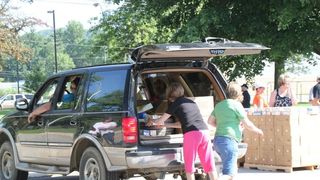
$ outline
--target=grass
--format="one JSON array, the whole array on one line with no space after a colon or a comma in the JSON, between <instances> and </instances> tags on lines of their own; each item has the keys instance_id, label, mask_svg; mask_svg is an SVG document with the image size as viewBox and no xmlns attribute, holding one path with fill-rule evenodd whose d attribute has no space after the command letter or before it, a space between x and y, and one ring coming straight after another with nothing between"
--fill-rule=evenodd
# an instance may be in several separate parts
<instances>
[{"instance_id":1,"label":"grass","mask_svg":"<svg viewBox=\"0 0 320 180\"><path fill-rule=\"evenodd\" d=\"M305 107L312 106L307 102L300 102L296 105L299 107Z\"/></svg>"}]
</instances>

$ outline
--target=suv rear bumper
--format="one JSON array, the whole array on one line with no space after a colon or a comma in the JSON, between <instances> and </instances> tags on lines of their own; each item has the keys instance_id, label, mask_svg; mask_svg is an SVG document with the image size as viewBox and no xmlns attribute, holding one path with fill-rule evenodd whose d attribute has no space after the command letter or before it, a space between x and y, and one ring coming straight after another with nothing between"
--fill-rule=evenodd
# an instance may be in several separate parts
<instances>
[{"instance_id":1,"label":"suv rear bumper","mask_svg":"<svg viewBox=\"0 0 320 180\"><path fill-rule=\"evenodd\" d=\"M248 144L246 143L239 143L238 146L238 159L239 159L245 156L245 155L247 151Z\"/></svg>"},{"instance_id":2,"label":"suv rear bumper","mask_svg":"<svg viewBox=\"0 0 320 180\"><path fill-rule=\"evenodd\" d=\"M128 151L126 153L126 159L127 165L129 169L150 169L157 168L160 172L160 169L166 168L168 172L171 171L175 171L178 169L182 169L182 171L184 167L183 154L183 150L181 146L180 148L168 149L162 149L154 150L154 149L139 151L140 150ZM238 159L244 156L247 150L247 144L245 143L239 143L238 147L239 149ZM215 162L216 165L218 169L220 168L221 164L221 160L219 156L216 152L214 152ZM196 164L200 166L200 162L198 158L197 157Z\"/></svg>"},{"instance_id":3,"label":"suv rear bumper","mask_svg":"<svg viewBox=\"0 0 320 180\"><path fill-rule=\"evenodd\" d=\"M146 168L167 168L173 171L177 169L178 168L184 168L183 152L183 148L176 148L174 149L156 150L144 151L128 151L126 154L126 158L127 164L129 168L137 169ZM216 166L221 165L221 160L219 156L215 151L214 153L214 157ZM200 165L200 161L197 157L196 161L196 165Z\"/></svg>"},{"instance_id":4,"label":"suv rear bumper","mask_svg":"<svg viewBox=\"0 0 320 180\"><path fill-rule=\"evenodd\" d=\"M129 168L139 169L144 168L163 168L171 166L182 166L183 168L183 157L182 148L176 148L174 149L170 149L156 150L134 151L130 151L126 153L126 158L127 164Z\"/></svg>"}]
</instances>

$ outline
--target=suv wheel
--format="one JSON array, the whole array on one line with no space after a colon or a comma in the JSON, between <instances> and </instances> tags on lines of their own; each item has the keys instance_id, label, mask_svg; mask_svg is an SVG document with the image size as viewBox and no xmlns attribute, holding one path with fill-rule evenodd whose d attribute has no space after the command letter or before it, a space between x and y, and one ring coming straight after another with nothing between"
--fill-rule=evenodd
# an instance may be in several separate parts
<instances>
[{"instance_id":1,"label":"suv wheel","mask_svg":"<svg viewBox=\"0 0 320 180\"><path fill-rule=\"evenodd\" d=\"M3 180L27 180L28 178L28 172L19 170L15 167L14 157L13 150L11 144L7 141L3 143L0 149L0 179Z\"/></svg>"},{"instance_id":2,"label":"suv wheel","mask_svg":"<svg viewBox=\"0 0 320 180\"><path fill-rule=\"evenodd\" d=\"M93 147L90 147L86 149L81 158L80 165L80 180L119 180L119 173L117 172L108 172L104 163L103 158L100 153L97 149Z\"/></svg>"}]
</instances>

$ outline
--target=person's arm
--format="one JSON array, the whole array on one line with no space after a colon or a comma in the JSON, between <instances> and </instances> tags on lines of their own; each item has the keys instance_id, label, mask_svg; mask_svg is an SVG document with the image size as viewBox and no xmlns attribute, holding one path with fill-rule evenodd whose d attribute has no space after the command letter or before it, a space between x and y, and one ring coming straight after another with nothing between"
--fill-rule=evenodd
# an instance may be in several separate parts
<instances>
[{"instance_id":1,"label":"person's arm","mask_svg":"<svg viewBox=\"0 0 320 180\"><path fill-rule=\"evenodd\" d=\"M319 98L315 98L311 101L311 105L314 106L320 106L320 99Z\"/></svg>"},{"instance_id":2,"label":"person's arm","mask_svg":"<svg viewBox=\"0 0 320 180\"><path fill-rule=\"evenodd\" d=\"M165 123L164 126L168 128L181 128L181 124L178 120L177 122L171 123Z\"/></svg>"},{"instance_id":3,"label":"person's arm","mask_svg":"<svg viewBox=\"0 0 320 180\"><path fill-rule=\"evenodd\" d=\"M250 130L251 131L260 135L263 135L263 131L255 126L246 116L242 121L241 119L241 121L246 129Z\"/></svg>"},{"instance_id":4,"label":"person's arm","mask_svg":"<svg viewBox=\"0 0 320 180\"><path fill-rule=\"evenodd\" d=\"M214 127L216 127L216 120L214 116L210 115L208 119L208 124Z\"/></svg>"},{"instance_id":5,"label":"person's arm","mask_svg":"<svg viewBox=\"0 0 320 180\"><path fill-rule=\"evenodd\" d=\"M276 95L276 90L274 90L271 94L269 102L269 107L274 107L275 103Z\"/></svg>"},{"instance_id":6,"label":"person's arm","mask_svg":"<svg viewBox=\"0 0 320 180\"><path fill-rule=\"evenodd\" d=\"M312 87L309 92L309 102L312 106L313 104L313 99L314 101L313 94L313 87Z\"/></svg>"},{"instance_id":7,"label":"person's arm","mask_svg":"<svg viewBox=\"0 0 320 180\"><path fill-rule=\"evenodd\" d=\"M265 98L263 98L263 108L269 107L269 105Z\"/></svg>"},{"instance_id":8,"label":"person's arm","mask_svg":"<svg viewBox=\"0 0 320 180\"><path fill-rule=\"evenodd\" d=\"M291 98L292 104L292 105L296 105L297 103L295 96L292 92L291 88L288 89L288 90L290 98Z\"/></svg>"},{"instance_id":9,"label":"person's arm","mask_svg":"<svg viewBox=\"0 0 320 180\"><path fill-rule=\"evenodd\" d=\"M259 102L259 109L263 109L266 102L265 101L263 97L261 96L263 95L260 95Z\"/></svg>"},{"instance_id":10,"label":"person's arm","mask_svg":"<svg viewBox=\"0 0 320 180\"><path fill-rule=\"evenodd\" d=\"M49 111L51 108L51 102L48 102L44 104L35 109L34 111L29 114L28 118L28 122L30 123L34 121L36 117L45 112Z\"/></svg>"},{"instance_id":11,"label":"person's arm","mask_svg":"<svg viewBox=\"0 0 320 180\"><path fill-rule=\"evenodd\" d=\"M147 123L147 126L160 125L164 125L164 122L171 117L171 115L166 113L164 113L159 119L151 120L149 119Z\"/></svg>"}]
</instances>

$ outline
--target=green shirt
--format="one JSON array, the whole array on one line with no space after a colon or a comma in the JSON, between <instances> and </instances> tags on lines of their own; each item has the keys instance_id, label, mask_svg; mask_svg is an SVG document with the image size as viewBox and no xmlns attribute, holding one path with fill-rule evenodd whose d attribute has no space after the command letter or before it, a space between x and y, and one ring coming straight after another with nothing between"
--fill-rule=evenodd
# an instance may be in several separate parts
<instances>
[{"instance_id":1,"label":"green shirt","mask_svg":"<svg viewBox=\"0 0 320 180\"><path fill-rule=\"evenodd\" d=\"M242 133L240 129L240 121L245 119L244 118L246 117L246 113L241 103L238 101L231 99L226 99L217 104L214 109L211 115L215 117L216 123L216 136L226 136L234 139L238 142L240 142L242 138Z\"/></svg>"}]
</instances>

